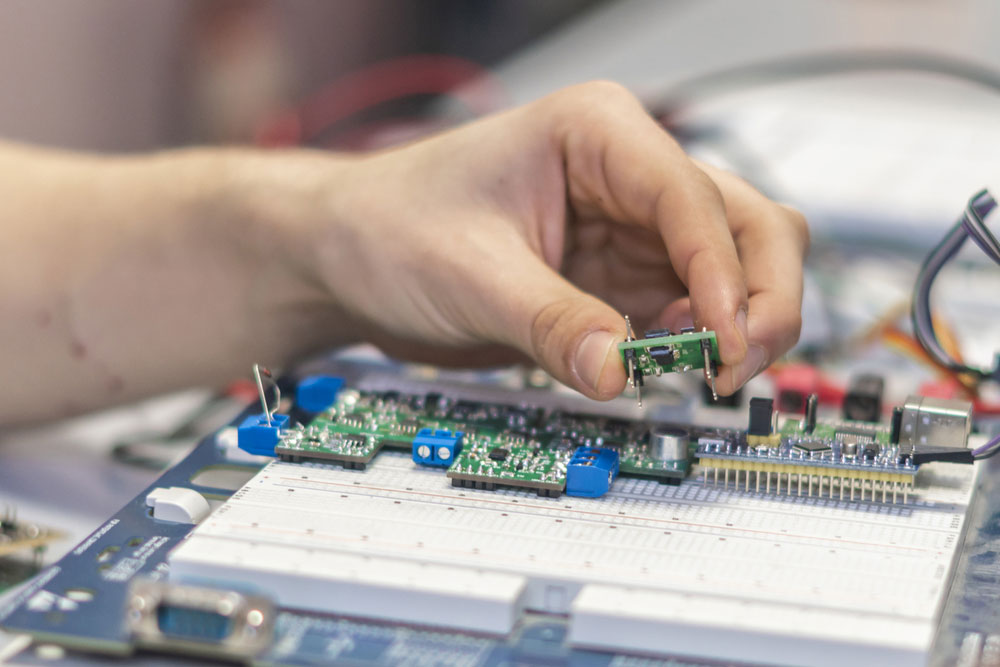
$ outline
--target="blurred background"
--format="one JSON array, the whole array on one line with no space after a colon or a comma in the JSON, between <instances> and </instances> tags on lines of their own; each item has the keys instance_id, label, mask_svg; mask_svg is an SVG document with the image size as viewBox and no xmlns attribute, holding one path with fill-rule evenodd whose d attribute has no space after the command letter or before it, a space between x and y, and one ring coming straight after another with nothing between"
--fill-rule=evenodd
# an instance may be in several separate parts
<instances>
[{"instance_id":1,"label":"blurred background","mask_svg":"<svg viewBox=\"0 0 1000 667\"><path fill-rule=\"evenodd\" d=\"M615 79L632 89L691 153L737 172L772 197L800 208L809 217L815 240L807 271L803 335L799 346L751 391L774 395L787 410L816 390L834 410L859 375L875 375L883 382L882 415L912 392L974 400L983 429L1000 410L996 383L947 367L923 352L910 323L910 301L920 264L958 218L971 195L987 185L1000 193L1000 4L990 0L493 0L214 0L48 2L5 0L0 6L0 138L91 151L145 151L192 144L308 145L355 151L392 144L544 95L565 85L597 78ZM45 518L87 528L122 505L202 434L235 415L234 402L252 400L244 384L221 399L204 391L36 432L3 435L0 490ZM932 304L937 332L952 358L991 370L1000 342L1000 269L969 242L935 282ZM86 451L109 452L110 418L123 436L111 445L115 466L99 465ZM79 517L65 522L68 497Z\"/></svg>"}]
</instances>

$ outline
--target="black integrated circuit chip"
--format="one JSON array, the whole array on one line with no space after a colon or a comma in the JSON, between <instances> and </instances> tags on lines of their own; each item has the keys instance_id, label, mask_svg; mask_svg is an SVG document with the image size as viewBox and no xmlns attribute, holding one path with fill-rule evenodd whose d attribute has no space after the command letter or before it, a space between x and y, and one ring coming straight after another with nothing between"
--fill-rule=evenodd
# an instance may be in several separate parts
<instances>
[{"instance_id":1,"label":"black integrated circuit chip","mask_svg":"<svg viewBox=\"0 0 1000 667\"><path fill-rule=\"evenodd\" d=\"M794 449L805 452L814 453L829 451L831 450L831 446L825 442L809 440L803 440L805 441L796 442L793 446Z\"/></svg>"},{"instance_id":2,"label":"black integrated circuit chip","mask_svg":"<svg viewBox=\"0 0 1000 667\"><path fill-rule=\"evenodd\" d=\"M488 455L489 458L494 461L504 461L508 458L509 454L509 450L505 448L501 447L495 447L491 449Z\"/></svg>"}]
</instances>

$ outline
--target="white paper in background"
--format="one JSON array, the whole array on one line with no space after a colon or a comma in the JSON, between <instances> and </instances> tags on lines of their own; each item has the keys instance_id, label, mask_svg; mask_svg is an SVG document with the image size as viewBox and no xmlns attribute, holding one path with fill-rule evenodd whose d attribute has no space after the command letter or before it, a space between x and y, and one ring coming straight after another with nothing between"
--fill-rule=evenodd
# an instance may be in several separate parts
<instances>
[{"instance_id":1,"label":"white paper in background","mask_svg":"<svg viewBox=\"0 0 1000 667\"><path fill-rule=\"evenodd\" d=\"M844 85L813 84L735 94L690 115L698 123L719 123L753 170L744 175L767 189L773 197L797 206L806 214L816 237L894 240L904 247L929 247L939 240L958 217L970 196L985 186L1000 198L1000 103L984 104L982 94L964 98L950 94L953 86L927 85L923 98L905 87L886 85L891 94L881 95L869 85L860 90ZM692 153L728 167L740 167L726 159L731 149L725 145L694 147Z\"/></svg>"}]
</instances>

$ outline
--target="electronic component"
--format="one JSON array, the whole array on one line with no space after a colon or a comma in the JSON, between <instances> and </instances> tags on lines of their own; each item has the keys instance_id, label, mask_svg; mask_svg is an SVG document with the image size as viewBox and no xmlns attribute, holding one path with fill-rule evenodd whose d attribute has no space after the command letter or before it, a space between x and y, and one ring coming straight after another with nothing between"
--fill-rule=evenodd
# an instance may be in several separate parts
<instances>
[{"instance_id":1,"label":"electronic component","mask_svg":"<svg viewBox=\"0 0 1000 667\"><path fill-rule=\"evenodd\" d=\"M967 448L968 437L971 427L972 404L967 401L933 398L911 395L905 400L900 421L900 443L912 445L919 450L922 445L937 447Z\"/></svg>"},{"instance_id":2,"label":"electronic component","mask_svg":"<svg viewBox=\"0 0 1000 667\"><path fill-rule=\"evenodd\" d=\"M882 411L882 400L884 389L884 381L882 377L874 374L861 374L852 378L843 400L842 409L844 419L859 421L876 422L881 419Z\"/></svg>"},{"instance_id":3,"label":"electronic component","mask_svg":"<svg viewBox=\"0 0 1000 667\"><path fill-rule=\"evenodd\" d=\"M295 426L282 434L274 452L278 457L288 461L315 460L340 463L349 468L363 469L384 446L411 451L413 439L421 428L438 428L446 426L433 418L421 419L426 405L423 400L415 407L416 400L402 400L395 391L378 395L363 395L353 389L339 392L336 403L306 425Z\"/></svg>"},{"instance_id":4,"label":"electronic component","mask_svg":"<svg viewBox=\"0 0 1000 667\"><path fill-rule=\"evenodd\" d=\"M491 490L499 486L519 487L533 489L542 497L560 497L566 485L566 469L573 452L567 449L542 447L540 442L505 434L470 434L465 444L446 474L454 486ZM503 459L493 453L499 449L507 452Z\"/></svg>"},{"instance_id":5,"label":"electronic component","mask_svg":"<svg viewBox=\"0 0 1000 667\"><path fill-rule=\"evenodd\" d=\"M279 441L281 432L288 426L289 416L280 414L270 415L266 412L249 416L245 418L238 428L238 444L239 448L253 455L275 456L275 447Z\"/></svg>"},{"instance_id":6,"label":"electronic component","mask_svg":"<svg viewBox=\"0 0 1000 667\"><path fill-rule=\"evenodd\" d=\"M774 423L775 415L772 398L755 397L750 399L747 441L751 446L776 446L779 441L778 436L774 435Z\"/></svg>"},{"instance_id":7,"label":"electronic component","mask_svg":"<svg viewBox=\"0 0 1000 667\"><path fill-rule=\"evenodd\" d=\"M879 424L841 420L810 423L807 419L786 419L777 431L772 431L773 413L770 399L751 399L750 427L745 439L698 438L696 453L705 483L732 484L746 491L810 496L817 495L841 499L889 502L906 502L913 489L919 465L910 455L910 448L890 442L890 429Z\"/></svg>"},{"instance_id":8,"label":"electronic component","mask_svg":"<svg viewBox=\"0 0 1000 667\"><path fill-rule=\"evenodd\" d=\"M461 444L464 433L460 431L452 431L445 429L436 429L424 428L418 432L412 443L412 458L414 462L423 465L439 467L447 467L451 465L461 450ZM495 450L491 450L490 455L491 460Z\"/></svg>"},{"instance_id":9,"label":"electronic component","mask_svg":"<svg viewBox=\"0 0 1000 667\"><path fill-rule=\"evenodd\" d=\"M689 456L689 447L690 439L688 430L680 427L658 426L651 429L649 437L649 456L659 460L686 460Z\"/></svg>"},{"instance_id":10,"label":"electronic component","mask_svg":"<svg viewBox=\"0 0 1000 667\"><path fill-rule=\"evenodd\" d=\"M138 647L193 656L248 662L271 645L277 613L272 602L263 596L245 594L234 591L170 583L137 577L129 588L126 617L129 631Z\"/></svg>"},{"instance_id":11,"label":"electronic component","mask_svg":"<svg viewBox=\"0 0 1000 667\"><path fill-rule=\"evenodd\" d=\"M334 405L338 394L344 384L344 379L340 377L318 375L314 375L302 379L296 386L296 405L301 409L310 413L317 413L322 412Z\"/></svg>"},{"instance_id":12,"label":"electronic component","mask_svg":"<svg viewBox=\"0 0 1000 667\"><path fill-rule=\"evenodd\" d=\"M342 463L345 467L364 469L383 447L408 450L413 455L415 437L424 429L466 433L461 448L474 442L476 449L452 455L452 464L427 442L418 442L416 461L447 468L454 484L486 489L502 486L527 486L548 495L560 495L565 485L564 467L576 447L611 447L619 453L622 474L655 478L674 485L688 474L690 462L687 454L665 460L650 451L648 426L597 416L542 411L533 407L457 401L438 395L406 395L395 391L361 392L346 389L339 394L336 404L307 424L284 430L274 453L283 460L294 462L309 460Z\"/></svg>"},{"instance_id":13,"label":"electronic component","mask_svg":"<svg viewBox=\"0 0 1000 667\"><path fill-rule=\"evenodd\" d=\"M584 446L577 448L567 467L566 480L566 495L594 498L602 496L610 490L611 485L618 475L619 471L619 453L611 448L596 448Z\"/></svg>"},{"instance_id":14,"label":"electronic component","mask_svg":"<svg viewBox=\"0 0 1000 667\"><path fill-rule=\"evenodd\" d=\"M720 362L715 332L704 330L698 332L685 328L680 334L672 335L667 328L649 331L644 339L634 339L630 319L625 316L627 339L618 345L619 354L626 370L629 386L636 389L637 399L641 407L641 388L644 376L659 375L665 372L682 372L698 368L704 369L706 380L712 389L713 397L717 397L715 390L716 365Z\"/></svg>"},{"instance_id":15,"label":"electronic component","mask_svg":"<svg viewBox=\"0 0 1000 667\"><path fill-rule=\"evenodd\" d=\"M768 398L755 397L750 400L748 435L757 436L768 436L772 434L773 430L773 400Z\"/></svg>"},{"instance_id":16,"label":"electronic component","mask_svg":"<svg viewBox=\"0 0 1000 667\"><path fill-rule=\"evenodd\" d=\"M281 392L270 371L266 368L255 363L252 369L261 404L262 412L245 418L238 428L237 446L252 455L275 456L275 448L278 443L281 432L287 428L289 423L289 415L275 414L281 403ZM263 377L267 379L272 386L275 394L274 408L268 407Z\"/></svg>"}]
</instances>

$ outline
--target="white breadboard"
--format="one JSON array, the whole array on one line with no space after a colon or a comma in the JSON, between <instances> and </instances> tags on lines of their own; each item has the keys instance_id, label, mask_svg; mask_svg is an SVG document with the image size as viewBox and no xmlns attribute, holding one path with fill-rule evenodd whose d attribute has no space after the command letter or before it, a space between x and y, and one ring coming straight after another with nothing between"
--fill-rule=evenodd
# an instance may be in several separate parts
<instances>
[{"instance_id":1,"label":"white breadboard","mask_svg":"<svg viewBox=\"0 0 1000 667\"><path fill-rule=\"evenodd\" d=\"M382 452L366 472L313 464L271 463L203 523L170 557L170 577L258 588L288 607L501 634L510 632L523 608L570 615L570 641L576 646L797 665L888 664L920 665L926 660L962 533L974 478L974 467L943 464L922 471L916 500L905 506L839 501L826 498L748 494L690 479L679 487L621 477L604 499L540 498L530 492L469 490L451 487L442 471L416 467L406 455Z\"/></svg>"}]
</instances>

